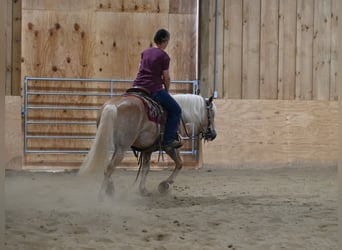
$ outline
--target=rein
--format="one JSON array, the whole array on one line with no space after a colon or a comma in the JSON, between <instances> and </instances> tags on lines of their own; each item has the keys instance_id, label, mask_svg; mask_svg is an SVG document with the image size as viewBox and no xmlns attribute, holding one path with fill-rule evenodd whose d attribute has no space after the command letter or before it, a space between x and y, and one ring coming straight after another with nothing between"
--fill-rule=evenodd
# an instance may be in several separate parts
<instances>
[{"instance_id":1,"label":"rein","mask_svg":"<svg viewBox=\"0 0 342 250\"><path fill-rule=\"evenodd\" d=\"M189 135L188 131L187 131L185 123L183 117L181 117L182 125L184 129L185 133L188 138L193 139L194 137Z\"/></svg>"}]
</instances>

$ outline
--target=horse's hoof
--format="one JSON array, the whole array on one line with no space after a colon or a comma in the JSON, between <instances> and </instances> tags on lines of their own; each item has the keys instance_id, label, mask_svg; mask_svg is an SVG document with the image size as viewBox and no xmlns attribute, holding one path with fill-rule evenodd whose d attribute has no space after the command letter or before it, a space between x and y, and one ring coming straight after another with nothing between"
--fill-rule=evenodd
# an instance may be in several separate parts
<instances>
[{"instance_id":1,"label":"horse's hoof","mask_svg":"<svg viewBox=\"0 0 342 250\"><path fill-rule=\"evenodd\" d=\"M110 182L107 187L105 191L106 198L108 198L110 200L114 200L114 186L112 182Z\"/></svg>"},{"instance_id":2,"label":"horse's hoof","mask_svg":"<svg viewBox=\"0 0 342 250\"><path fill-rule=\"evenodd\" d=\"M98 195L97 199L99 203L100 202L103 202L104 200L104 199L103 195Z\"/></svg>"},{"instance_id":3,"label":"horse's hoof","mask_svg":"<svg viewBox=\"0 0 342 250\"><path fill-rule=\"evenodd\" d=\"M162 194L167 193L165 192L169 191L170 187L171 186L169 182L165 181L164 181L160 183L158 187L158 191Z\"/></svg>"},{"instance_id":4,"label":"horse's hoof","mask_svg":"<svg viewBox=\"0 0 342 250\"><path fill-rule=\"evenodd\" d=\"M153 193L146 191L148 190L142 190L141 192L140 190L140 195L146 197L153 195L151 194Z\"/></svg>"},{"instance_id":5,"label":"horse's hoof","mask_svg":"<svg viewBox=\"0 0 342 250\"><path fill-rule=\"evenodd\" d=\"M112 188L108 189L108 187L105 192L107 196L111 197L114 196L114 189L110 189Z\"/></svg>"}]
</instances>

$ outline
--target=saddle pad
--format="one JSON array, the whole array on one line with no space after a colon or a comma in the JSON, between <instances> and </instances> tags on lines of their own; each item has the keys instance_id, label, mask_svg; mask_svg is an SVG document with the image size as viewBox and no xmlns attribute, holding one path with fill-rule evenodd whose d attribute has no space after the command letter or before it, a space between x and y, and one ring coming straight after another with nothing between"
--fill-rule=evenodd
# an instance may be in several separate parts
<instances>
[{"instance_id":1,"label":"saddle pad","mask_svg":"<svg viewBox=\"0 0 342 250\"><path fill-rule=\"evenodd\" d=\"M124 94L124 96L133 96L140 99L143 103L148 117L150 121L160 124L165 123L164 120L164 111L162 107L155 101L150 97L140 92L134 93L131 92L129 93Z\"/></svg>"}]
</instances>

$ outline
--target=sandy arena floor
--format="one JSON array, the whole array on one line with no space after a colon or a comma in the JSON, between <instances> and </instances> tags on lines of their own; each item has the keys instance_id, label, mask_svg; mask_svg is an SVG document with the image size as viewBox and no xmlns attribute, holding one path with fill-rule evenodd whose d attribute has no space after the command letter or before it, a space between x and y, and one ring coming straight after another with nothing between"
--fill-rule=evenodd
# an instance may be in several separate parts
<instances>
[{"instance_id":1,"label":"sandy arena floor","mask_svg":"<svg viewBox=\"0 0 342 250\"><path fill-rule=\"evenodd\" d=\"M169 194L160 196L156 186L171 173L167 171L152 171L148 177L147 187L153 194L148 197L141 197L138 192L138 185L133 185L136 171L117 170L114 174L116 193L114 201L97 202L97 196L100 180L96 178L90 180L82 178L73 173L45 173L7 172L5 185L6 203L6 249L21 250L50 250L54 249L69 250L92 250L109 249L132 250L143 249L166 250L220 250L225 249L248 250L281 250L285 249L292 250L306 249L311 250L324 250L337 249L337 168L282 168L262 170L217 169L208 167L200 170L182 170Z\"/></svg>"}]
</instances>

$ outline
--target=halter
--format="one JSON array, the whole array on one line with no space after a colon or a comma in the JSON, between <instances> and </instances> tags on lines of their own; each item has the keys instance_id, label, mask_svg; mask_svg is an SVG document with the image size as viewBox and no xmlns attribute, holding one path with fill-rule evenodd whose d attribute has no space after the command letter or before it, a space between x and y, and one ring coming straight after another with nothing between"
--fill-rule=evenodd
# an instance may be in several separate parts
<instances>
[{"instance_id":1,"label":"halter","mask_svg":"<svg viewBox=\"0 0 342 250\"><path fill-rule=\"evenodd\" d=\"M211 138L212 134L211 128L212 122L213 117L212 116L213 105L212 100L211 101L210 98L207 100L205 99L207 114L207 127L202 130L200 134L201 134L201 139L204 139L204 141L208 141Z\"/></svg>"}]
</instances>

